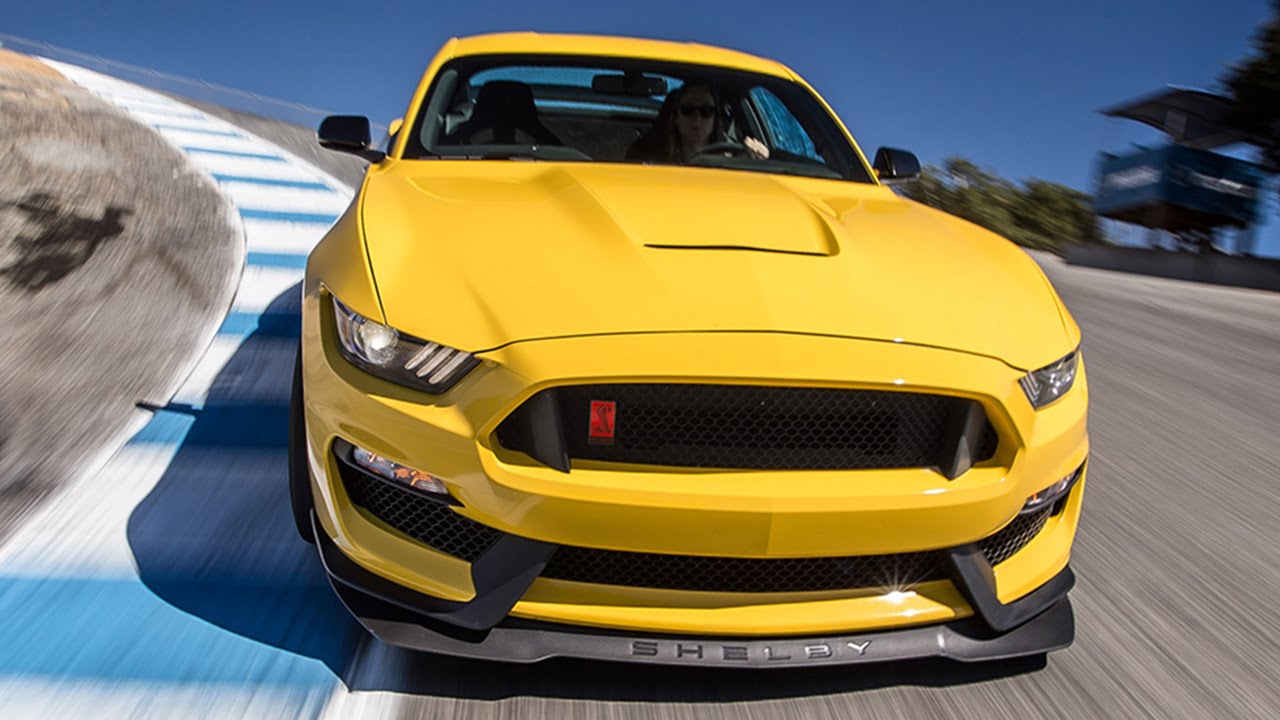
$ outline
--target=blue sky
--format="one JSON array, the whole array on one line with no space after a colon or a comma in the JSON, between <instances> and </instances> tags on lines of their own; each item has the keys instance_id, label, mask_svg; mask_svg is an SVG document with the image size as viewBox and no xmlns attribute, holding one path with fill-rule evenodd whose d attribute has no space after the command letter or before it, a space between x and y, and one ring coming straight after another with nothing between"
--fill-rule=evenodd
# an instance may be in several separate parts
<instances>
[{"instance_id":1,"label":"blue sky","mask_svg":"<svg viewBox=\"0 0 1280 720\"><path fill-rule=\"evenodd\" d=\"M1214 88L1226 65L1245 56L1253 29L1268 16L1268 0L1079 0L1065 4L1021 0L884 2L761 2L703 3L654 0L614 3L568 0L456 2L385 0L367 5L321 0L299 3L235 0L192 3L151 0L62 0L54 13L48 4L9 0L0 9L0 31L122 61L338 111L367 114L384 122L400 114L427 61L449 36L516 29L617 34L706 42L776 58L790 65L823 93L869 153L882 144L911 148L927 163L960 153L1013 179L1041 177L1088 190L1096 151L1150 138L1141 129L1099 117L1095 110L1170 84ZM1280 256L1280 222L1269 216L1259 251Z\"/></svg>"}]
</instances>

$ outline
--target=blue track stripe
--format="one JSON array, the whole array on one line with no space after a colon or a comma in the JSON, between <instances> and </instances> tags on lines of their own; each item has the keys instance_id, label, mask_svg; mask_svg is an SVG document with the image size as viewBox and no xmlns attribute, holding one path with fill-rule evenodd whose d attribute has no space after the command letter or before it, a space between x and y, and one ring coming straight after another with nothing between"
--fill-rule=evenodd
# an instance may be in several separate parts
<instances>
[{"instance_id":1,"label":"blue track stripe","mask_svg":"<svg viewBox=\"0 0 1280 720\"><path fill-rule=\"evenodd\" d=\"M281 162L287 162L282 156L266 154L243 152L209 148L205 148L189 146L185 146L180 149L189 153L209 154L244 158L257 159Z\"/></svg>"},{"instance_id":2,"label":"blue track stripe","mask_svg":"<svg viewBox=\"0 0 1280 720\"><path fill-rule=\"evenodd\" d=\"M336 221L338 216L333 214L297 212L240 208L239 213L244 219L265 220L295 223L310 223L314 224L331 225Z\"/></svg>"},{"instance_id":3,"label":"blue track stripe","mask_svg":"<svg viewBox=\"0 0 1280 720\"><path fill-rule=\"evenodd\" d=\"M260 315L253 313L244 313L232 312L225 317L217 332L218 336L228 336L245 337L251 334L257 329Z\"/></svg>"},{"instance_id":4,"label":"blue track stripe","mask_svg":"<svg viewBox=\"0 0 1280 720\"><path fill-rule=\"evenodd\" d=\"M320 692L335 685L336 678L321 660L289 652L219 628L164 601L138 580L0 577L0 676L8 678L26 676L117 681L173 682L188 686L203 684L257 685ZM282 588L270 591L239 588L233 593L213 583L193 582L188 594L221 592L223 603L240 603L239 614L281 627L281 639L271 638L277 645L305 648L306 634L325 635L337 614L320 602L302 603L303 591L318 597L321 588ZM328 654L338 655L342 652L340 636Z\"/></svg>"},{"instance_id":5,"label":"blue track stripe","mask_svg":"<svg viewBox=\"0 0 1280 720\"><path fill-rule=\"evenodd\" d=\"M218 335L226 337L247 337L251 335L257 337L296 338L300 336L301 317L296 313L242 313L234 312L228 314L218 330Z\"/></svg>"},{"instance_id":6,"label":"blue track stripe","mask_svg":"<svg viewBox=\"0 0 1280 720\"><path fill-rule=\"evenodd\" d=\"M158 109L154 106L141 107L135 104L129 104L127 102L122 107L131 112L142 113L174 119L193 120L207 121L208 117L198 114L188 113L177 111L171 111Z\"/></svg>"},{"instance_id":7,"label":"blue track stripe","mask_svg":"<svg viewBox=\"0 0 1280 720\"><path fill-rule=\"evenodd\" d=\"M277 451L288 446L287 430L289 419L289 408L287 403L242 403L234 404L222 403L215 397L211 397L207 404L197 411L198 420L182 442L183 451L195 448L214 448L232 458L238 449L261 449Z\"/></svg>"},{"instance_id":8,"label":"blue track stripe","mask_svg":"<svg viewBox=\"0 0 1280 720\"><path fill-rule=\"evenodd\" d=\"M332 190L328 186L320 182L241 176L218 174L212 176L220 183L244 183L275 187L281 187L316 190Z\"/></svg>"},{"instance_id":9,"label":"blue track stripe","mask_svg":"<svg viewBox=\"0 0 1280 720\"><path fill-rule=\"evenodd\" d=\"M244 136L237 132L203 128L197 128L163 124L154 124L151 126L159 130L165 130L194 133L204 135L223 137L242 138Z\"/></svg>"},{"instance_id":10,"label":"blue track stripe","mask_svg":"<svg viewBox=\"0 0 1280 720\"><path fill-rule=\"evenodd\" d=\"M261 253L249 252L246 261L247 265L281 268L304 269L308 255L300 254Z\"/></svg>"},{"instance_id":11,"label":"blue track stripe","mask_svg":"<svg viewBox=\"0 0 1280 720\"><path fill-rule=\"evenodd\" d=\"M129 444L177 444L183 441L194 423L194 418L188 414L160 410L156 412L146 426L145 426L129 440Z\"/></svg>"},{"instance_id":12,"label":"blue track stripe","mask_svg":"<svg viewBox=\"0 0 1280 720\"><path fill-rule=\"evenodd\" d=\"M262 403L223 404L214 400L209 404L180 412L173 410L158 410L148 425L130 440L129 444L157 444L180 445L184 448L203 447L216 447L225 452L233 452L238 448L255 448L280 449L287 445L288 406Z\"/></svg>"}]
</instances>

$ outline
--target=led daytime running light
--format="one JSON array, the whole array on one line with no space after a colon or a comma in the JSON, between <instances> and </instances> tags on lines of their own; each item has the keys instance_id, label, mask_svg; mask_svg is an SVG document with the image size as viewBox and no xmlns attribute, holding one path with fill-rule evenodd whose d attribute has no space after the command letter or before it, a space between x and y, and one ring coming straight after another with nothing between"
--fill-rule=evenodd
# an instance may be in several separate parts
<instances>
[{"instance_id":1,"label":"led daytime running light","mask_svg":"<svg viewBox=\"0 0 1280 720\"><path fill-rule=\"evenodd\" d=\"M448 495L448 491L441 479L413 468L396 463L362 448L354 445L352 455L353 461L362 468L381 477L420 491L442 495Z\"/></svg>"},{"instance_id":2,"label":"led daytime running light","mask_svg":"<svg viewBox=\"0 0 1280 720\"><path fill-rule=\"evenodd\" d=\"M1034 494L1028 498L1019 514L1023 514L1036 511L1052 504L1066 496L1083 473L1083 465L1073 472L1050 486Z\"/></svg>"}]
</instances>

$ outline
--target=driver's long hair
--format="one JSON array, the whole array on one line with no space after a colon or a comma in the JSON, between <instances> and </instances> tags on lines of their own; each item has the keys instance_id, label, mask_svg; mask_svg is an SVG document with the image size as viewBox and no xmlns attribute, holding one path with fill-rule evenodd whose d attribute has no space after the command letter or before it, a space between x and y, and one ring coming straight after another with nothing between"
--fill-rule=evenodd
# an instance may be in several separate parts
<instances>
[{"instance_id":1,"label":"driver's long hair","mask_svg":"<svg viewBox=\"0 0 1280 720\"><path fill-rule=\"evenodd\" d=\"M719 94L711 84L698 80L692 80L667 95L652 126L637 144L638 150L636 159L658 162L677 163L689 160L683 156L683 147L676 122L680 101L690 88L705 88L712 97L712 103L716 110L713 119L713 125L708 144L726 141L725 119Z\"/></svg>"}]
</instances>

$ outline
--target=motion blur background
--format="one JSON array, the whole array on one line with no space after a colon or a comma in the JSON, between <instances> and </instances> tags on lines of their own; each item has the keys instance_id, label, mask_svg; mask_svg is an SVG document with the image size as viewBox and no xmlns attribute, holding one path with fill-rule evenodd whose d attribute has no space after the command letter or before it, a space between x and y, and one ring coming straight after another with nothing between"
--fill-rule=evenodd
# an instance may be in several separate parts
<instances>
[{"instance_id":1,"label":"motion blur background","mask_svg":"<svg viewBox=\"0 0 1280 720\"><path fill-rule=\"evenodd\" d=\"M323 0L300 6L242 1L198 3L9 0L0 11L0 289L0 717L160 716L633 717L1276 717L1280 706L1271 657L1280 637L1273 599L1280 591L1276 470L1280 463L1280 293L1074 266L1060 259L1074 244L1148 244L1150 233L1097 219L1090 209L1099 152L1162 142L1156 129L1102 118L1097 110L1175 84L1232 94L1228 79L1253 56L1263 97L1280 98L1280 29L1280 6L1262 0L1225 2L921 3L593 3L562 1L433 4L391 0L369 9ZM316 148L313 127L328 112L367 114L383 126L400 115L430 56L451 36L515 29L632 35L721 45L779 59L817 87L868 151L885 144L913 149L928 166L925 181L902 191L1000 231L1030 247L1083 327L1092 388L1092 481L1076 552L1078 641L1042 666L923 663L762 676L549 662L525 670L412 654L381 646L359 633L326 586L313 552L291 533L284 482L284 431L303 257L359 185L363 164ZM1261 191L1254 255L1280 257L1276 184L1270 175ZM1269 135L1222 151L1259 162L1276 147L1275 117Z\"/></svg>"}]
</instances>

